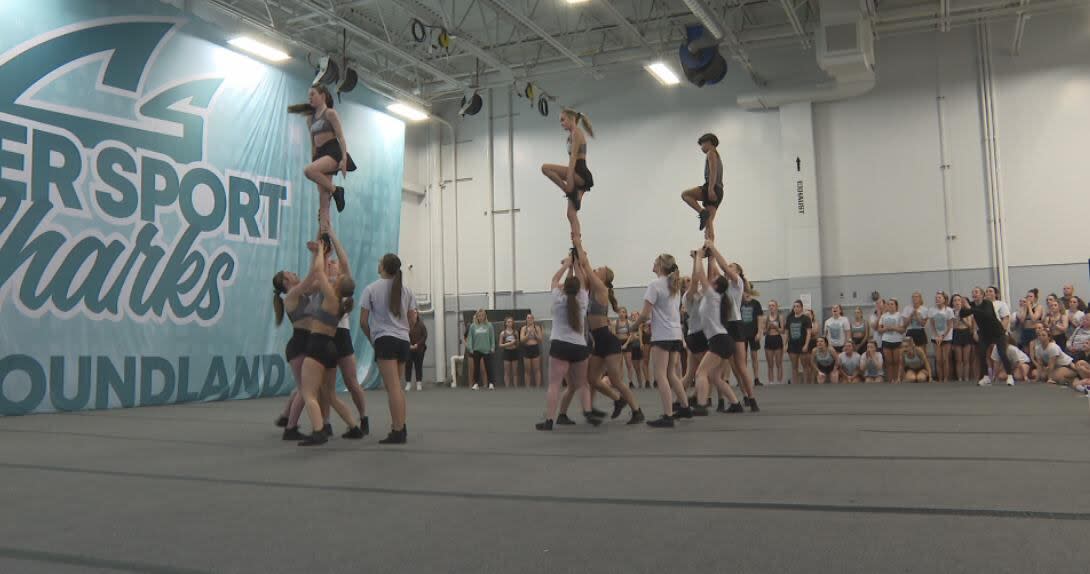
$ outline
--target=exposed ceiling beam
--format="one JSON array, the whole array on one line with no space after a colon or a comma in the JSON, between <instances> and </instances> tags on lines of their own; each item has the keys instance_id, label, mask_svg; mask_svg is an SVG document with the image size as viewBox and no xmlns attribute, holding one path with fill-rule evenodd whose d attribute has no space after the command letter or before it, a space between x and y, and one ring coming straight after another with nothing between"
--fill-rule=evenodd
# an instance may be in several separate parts
<instances>
[{"instance_id":1,"label":"exposed ceiling beam","mask_svg":"<svg viewBox=\"0 0 1090 574\"><path fill-rule=\"evenodd\" d=\"M491 52L483 48L470 37L460 30L447 28L447 33L452 37L454 45L475 56L496 70L514 80L515 72L508 64ZM423 7L415 0L389 0L409 16L430 25L434 24L433 19L439 16L433 14L429 15L424 12L431 13L431 8Z\"/></svg>"},{"instance_id":2,"label":"exposed ceiling beam","mask_svg":"<svg viewBox=\"0 0 1090 574\"><path fill-rule=\"evenodd\" d=\"M307 2L305 7L329 18L342 26L348 31L386 52L404 61L415 65L435 78L453 86L464 89L468 88L467 84L457 79L427 62L392 44L339 15L334 10L324 7L317 3Z\"/></svg>"},{"instance_id":3,"label":"exposed ceiling beam","mask_svg":"<svg viewBox=\"0 0 1090 574\"><path fill-rule=\"evenodd\" d=\"M799 19L791 0L780 0L782 7L789 22L799 39L804 49L808 49L812 46L810 39ZM940 0L944 2L947 0Z\"/></svg>"},{"instance_id":4,"label":"exposed ceiling beam","mask_svg":"<svg viewBox=\"0 0 1090 574\"><path fill-rule=\"evenodd\" d=\"M599 0L598 5L605 9L617 23L621 27L625 30L638 42L654 57L659 53L652 47L648 41L634 24L618 10L611 0Z\"/></svg>"},{"instance_id":5,"label":"exposed ceiling beam","mask_svg":"<svg viewBox=\"0 0 1090 574\"><path fill-rule=\"evenodd\" d=\"M515 9L505 0L480 0L486 3L495 11L504 13L538 36L561 54L582 68L590 68L589 64L578 55L550 34L543 28L526 15Z\"/></svg>"}]
</instances>

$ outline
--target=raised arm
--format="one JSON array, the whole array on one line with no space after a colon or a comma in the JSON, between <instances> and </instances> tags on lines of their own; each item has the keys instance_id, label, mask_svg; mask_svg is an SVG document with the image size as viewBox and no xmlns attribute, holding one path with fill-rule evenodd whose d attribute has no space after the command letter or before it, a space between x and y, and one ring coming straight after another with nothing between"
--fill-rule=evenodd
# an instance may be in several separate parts
<instances>
[{"instance_id":1,"label":"raised arm","mask_svg":"<svg viewBox=\"0 0 1090 574\"><path fill-rule=\"evenodd\" d=\"M605 284L595 274L582 244L581 236L573 236L573 245L576 251L578 271L582 274L579 278L584 281L589 290L592 285L594 289L606 288Z\"/></svg>"},{"instance_id":2,"label":"raised arm","mask_svg":"<svg viewBox=\"0 0 1090 574\"><path fill-rule=\"evenodd\" d=\"M328 235L337 258L340 271L341 274L350 277L352 277L351 271L348 262L348 257L332 228L329 228Z\"/></svg>"},{"instance_id":3,"label":"raised arm","mask_svg":"<svg viewBox=\"0 0 1090 574\"><path fill-rule=\"evenodd\" d=\"M689 285L690 292L695 294L700 286L704 289L712 289L708 276L703 267L703 255L704 251L702 248L693 251L689 254L693 257L693 270Z\"/></svg>"},{"instance_id":4,"label":"raised arm","mask_svg":"<svg viewBox=\"0 0 1090 574\"><path fill-rule=\"evenodd\" d=\"M705 246L710 250L712 256L722 272L732 284L736 282L741 278L738 274L732 270L728 262L719 251L713 242L709 240L705 242Z\"/></svg>"},{"instance_id":5,"label":"raised arm","mask_svg":"<svg viewBox=\"0 0 1090 574\"><path fill-rule=\"evenodd\" d=\"M571 258L567 257L561 262L561 266L553 276L551 282L551 289L560 289L565 272L570 270L572 263Z\"/></svg>"}]
</instances>

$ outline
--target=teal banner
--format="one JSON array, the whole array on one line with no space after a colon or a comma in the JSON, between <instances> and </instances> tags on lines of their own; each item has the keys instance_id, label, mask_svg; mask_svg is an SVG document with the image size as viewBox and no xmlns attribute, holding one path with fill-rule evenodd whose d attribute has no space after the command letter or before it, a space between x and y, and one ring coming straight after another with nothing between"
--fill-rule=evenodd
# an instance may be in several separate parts
<instances>
[{"instance_id":1,"label":"teal banner","mask_svg":"<svg viewBox=\"0 0 1090 574\"><path fill-rule=\"evenodd\" d=\"M282 354L291 329L273 325L271 277L280 268L305 274L310 260L304 244L317 232L318 193L302 174L312 152L304 119L286 114L288 104L306 101L310 79L257 61L207 39L223 37L201 21L154 2L40 0L0 4L0 415L122 407L282 395L296 385ZM398 247L405 124L348 99L338 104L349 149L359 169L338 183L346 188L348 208L332 217L360 289L375 278L379 256ZM353 312L352 328L363 384L375 379L371 352Z\"/></svg>"}]
</instances>

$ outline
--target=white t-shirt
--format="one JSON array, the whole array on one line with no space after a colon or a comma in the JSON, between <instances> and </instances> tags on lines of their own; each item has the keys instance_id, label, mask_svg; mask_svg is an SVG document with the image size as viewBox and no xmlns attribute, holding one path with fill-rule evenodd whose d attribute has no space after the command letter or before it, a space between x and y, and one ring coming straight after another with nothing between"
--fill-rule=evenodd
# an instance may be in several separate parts
<instances>
[{"instance_id":1,"label":"white t-shirt","mask_svg":"<svg viewBox=\"0 0 1090 574\"><path fill-rule=\"evenodd\" d=\"M1030 360L1028 356L1014 345L1007 345L1007 358L1013 363L1024 363L1029 364ZM1000 359L998 352L998 345L992 347L991 358L994 361L999 361Z\"/></svg>"},{"instance_id":2,"label":"white t-shirt","mask_svg":"<svg viewBox=\"0 0 1090 574\"><path fill-rule=\"evenodd\" d=\"M1068 327L1066 333L1069 339L1076 329L1080 327L1085 313L1081 311L1072 312L1069 310L1066 312L1068 316Z\"/></svg>"},{"instance_id":3,"label":"white t-shirt","mask_svg":"<svg viewBox=\"0 0 1090 574\"><path fill-rule=\"evenodd\" d=\"M925 305L918 308L919 309L909 306L901 310L901 315L908 329L923 329L926 323L928 316L928 309ZM912 316L914 315L918 315L918 319Z\"/></svg>"},{"instance_id":4,"label":"white t-shirt","mask_svg":"<svg viewBox=\"0 0 1090 574\"><path fill-rule=\"evenodd\" d=\"M552 311L552 327L550 340L557 341L557 340L581 346L587 346L587 341L583 329L576 330L569 324L567 309L567 296L560 288L555 288L550 292L553 298ZM589 302L589 292L583 289L575 297L579 308L580 327L586 327L586 312Z\"/></svg>"},{"instance_id":5,"label":"white t-shirt","mask_svg":"<svg viewBox=\"0 0 1090 574\"><path fill-rule=\"evenodd\" d=\"M835 318L831 317L825 321L825 330L828 335L830 345L836 347L842 347L845 343L850 332L851 326L850 321L845 317Z\"/></svg>"},{"instance_id":6,"label":"white t-shirt","mask_svg":"<svg viewBox=\"0 0 1090 574\"><path fill-rule=\"evenodd\" d=\"M1068 339L1067 344L1068 349L1085 349L1087 344L1090 344L1090 329L1079 327L1072 334Z\"/></svg>"},{"instance_id":7,"label":"white t-shirt","mask_svg":"<svg viewBox=\"0 0 1090 574\"><path fill-rule=\"evenodd\" d=\"M728 314L728 321L741 321L741 305L743 297L744 283L739 276L736 281L731 281L727 277L728 283L727 295L731 301L731 307Z\"/></svg>"},{"instance_id":8,"label":"white t-shirt","mask_svg":"<svg viewBox=\"0 0 1090 574\"><path fill-rule=\"evenodd\" d=\"M706 289L701 297L700 312L704 335L710 341L716 335L728 333L720 318L722 299L722 295L718 293L713 289Z\"/></svg>"},{"instance_id":9,"label":"white t-shirt","mask_svg":"<svg viewBox=\"0 0 1090 574\"><path fill-rule=\"evenodd\" d=\"M949 323L956 317L951 307L945 307L941 309L936 307L930 310L928 315L931 319L935 337L943 336L943 334L949 326ZM945 334L943 341L951 341L953 334L953 328L950 332Z\"/></svg>"},{"instance_id":10,"label":"white t-shirt","mask_svg":"<svg viewBox=\"0 0 1090 574\"><path fill-rule=\"evenodd\" d=\"M882 353L877 351L871 359L865 354L861 355L861 365L864 371L864 377L879 377L883 375L883 369L884 361Z\"/></svg>"},{"instance_id":11,"label":"white t-shirt","mask_svg":"<svg viewBox=\"0 0 1090 574\"><path fill-rule=\"evenodd\" d=\"M391 336L405 341L409 341L408 311L417 309L417 302L413 293L407 286L402 286L401 310L400 317L395 317L390 313L389 304L392 279L386 278L381 278L367 286L363 294L361 307L369 311L368 322L373 342L384 336Z\"/></svg>"},{"instance_id":12,"label":"white t-shirt","mask_svg":"<svg viewBox=\"0 0 1090 574\"><path fill-rule=\"evenodd\" d=\"M882 315L880 319L881 325L887 329L889 329L902 326L904 320L901 314L887 312ZM880 334L882 342L899 343L903 341L904 335L902 332L888 330Z\"/></svg>"},{"instance_id":13,"label":"white t-shirt","mask_svg":"<svg viewBox=\"0 0 1090 574\"><path fill-rule=\"evenodd\" d=\"M688 313L687 334L691 335L699 333L703 331L703 321L700 309L702 302L701 294L698 292L691 295L685 295L685 302Z\"/></svg>"},{"instance_id":14,"label":"white t-shirt","mask_svg":"<svg viewBox=\"0 0 1090 574\"><path fill-rule=\"evenodd\" d=\"M997 300L993 302L993 307L995 311L997 317L1001 323L1003 319L1011 316L1010 309L1006 302L1001 300Z\"/></svg>"},{"instance_id":15,"label":"white t-shirt","mask_svg":"<svg viewBox=\"0 0 1090 574\"><path fill-rule=\"evenodd\" d=\"M841 353L838 357L839 364L848 375L854 375L859 371L861 364L861 354L853 352L850 356L846 353Z\"/></svg>"},{"instance_id":16,"label":"white t-shirt","mask_svg":"<svg viewBox=\"0 0 1090 574\"><path fill-rule=\"evenodd\" d=\"M1053 357L1056 357L1056 367L1069 366L1073 363L1073 359L1062 351L1056 342L1050 342L1047 346L1042 348L1040 344L1035 344L1034 348L1038 361L1042 364L1046 366Z\"/></svg>"},{"instance_id":17,"label":"white t-shirt","mask_svg":"<svg viewBox=\"0 0 1090 574\"><path fill-rule=\"evenodd\" d=\"M644 300L652 304L651 321L651 341L681 341L683 337L680 319L680 312L679 308L680 294L670 295L669 286L670 276L661 276L650 283L645 291Z\"/></svg>"},{"instance_id":18,"label":"white t-shirt","mask_svg":"<svg viewBox=\"0 0 1090 574\"><path fill-rule=\"evenodd\" d=\"M350 329L350 320L352 314L350 310L349 312L344 314L338 324L337 329Z\"/></svg>"},{"instance_id":19,"label":"white t-shirt","mask_svg":"<svg viewBox=\"0 0 1090 574\"><path fill-rule=\"evenodd\" d=\"M873 340L880 345L881 340L880 335L877 329L879 319L879 315L876 315L872 312L867 318L868 323L871 335Z\"/></svg>"}]
</instances>

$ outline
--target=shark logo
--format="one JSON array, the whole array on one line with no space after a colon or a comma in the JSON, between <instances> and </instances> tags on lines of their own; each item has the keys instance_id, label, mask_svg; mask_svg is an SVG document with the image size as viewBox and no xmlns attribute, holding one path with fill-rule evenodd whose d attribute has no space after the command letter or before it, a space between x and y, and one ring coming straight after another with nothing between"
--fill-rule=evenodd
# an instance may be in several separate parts
<instances>
[{"instance_id":1,"label":"shark logo","mask_svg":"<svg viewBox=\"0 0 1090 574\"><path fill-rule=\"evenodd\" d=\"M55 105L35 103L33 97L40 87L90 60L103 60L98 89L122 96L140 98L146 72L167 38L171 36L179 22L175 20L159 21L141 21L130 18L125 21L115 21L84 23L70 30L63 29L45 39L37 38L32 46L17 46L0 58L0 112L62 128L76 135L86 148L92 148L102 141L124 141L137 148L160 152L180 163L188 163L201 159L204 128L204 117L177 108L183 105L206 111L222 82L222 78L199 79L164 88L137 101L137 116L127 121ZM51 71L43 77L42 70Z\"/></svg>"},{"instance_id":2,"label":"shark logo","mask_svg":"<svg viewBox=\"0 0 1090 574\"><path fill-rule=\"evenodd\" d=\"M96 319L212 324L222 316L223 288L232 285L237 265L235 255L224 241L263 245L278 244L280 207L289 203L289 182L217 168L205 159L206 121L224 78L189 78L148 91L148 76L182 19L134 16L82 22L54 30L9 49L0 56L0 309L9 297L24 315L36 317L48 312L63 319L80 314ZM99 71L91 94L82 86L65 98L49 97L55 84L87 71ZM114 228L105 234L90 222L94 215ZM208 252L201 244L206 237L222 237ZM166 213L173 220L164 227L159 218ZM127 236L115 229L130 226ZM166 228L174 237L163 237Z\"/></svg>"}]
</instances>

